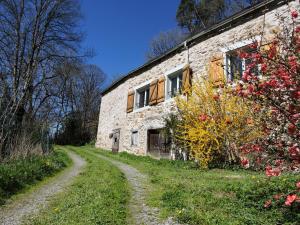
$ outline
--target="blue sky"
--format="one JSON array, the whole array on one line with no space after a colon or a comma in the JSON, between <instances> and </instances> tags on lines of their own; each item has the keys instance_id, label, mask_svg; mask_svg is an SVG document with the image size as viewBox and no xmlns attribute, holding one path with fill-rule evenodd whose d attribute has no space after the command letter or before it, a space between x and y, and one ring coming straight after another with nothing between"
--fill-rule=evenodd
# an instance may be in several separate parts
<instances>
[{"instance_id":1,"label":"blue sky","mask_svg":"<svg viewBox=\"0 0 300 225\"><path fill-rule=\"evenodd\" d=\"M82 46L86 48L93 48L96 54L96 56L87 62L98 65L109 77L109 82L118 76L122 75L139 66L145 63L145 54L150 42L153 37L159 33L176 27L176 11L180 0L81 0L82 11L84 19L83 24L83 29L86 34L86 36Z\"/></svg>"}]
</instances>

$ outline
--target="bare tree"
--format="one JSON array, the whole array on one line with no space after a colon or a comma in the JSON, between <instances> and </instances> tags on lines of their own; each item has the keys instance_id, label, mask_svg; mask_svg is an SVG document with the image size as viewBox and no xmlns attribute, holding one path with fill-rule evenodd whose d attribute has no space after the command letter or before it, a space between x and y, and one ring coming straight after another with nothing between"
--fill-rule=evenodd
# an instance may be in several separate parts
<instances>
[{"instance_id":1,"label":"bare tree","mask_svg":"<svg viewBox=\"0 0 300 225\"><path fill-rule=\"evenodd\" d=\"M51 91L52 83L58 74L52 72L53 68L64 60L77 57L78 49L81 38L81 33L77 30L80 18L79 0L3 0L0 3L0 69L1 73L0 82L1 91L0 102L0 148L2 155L8 153L3 151L8 142L21 130L32 123L43 108L48 100L52 96Z\"/></svg>"},{"instance_id":2,"label":"bare tree","mask_svg":"<svg viewBox=\"0 0 300 225\"><path fill-rule=\"evenodd\" d=\"M105 79L105 75L101 69L94 65L82 65L77 73L75 73L66 80L66 91L61 93L65 96L60 99L64 99L64 115L59 115L62 119L61 123L57 124L56 141L60 144L75 144L77 145L84 144L95 139L98 125L98 121L101 99L101 88Z\"/></svg>"},{"instance_id":3,"label":"bare tree","mask_svg":"<svg viewBox=\"0 0 300 225\"><path fill-rule=\"evenodd\" d=\"M177 29L173 29L165 32L162 32L152 39L151 43L150 44L148 52L146 53L146 57L149 61L150 60L157 57L162 55L177 45L182 42L187 38L187 34L183 33L181 30Z\"/></svg>"}]
</instances>

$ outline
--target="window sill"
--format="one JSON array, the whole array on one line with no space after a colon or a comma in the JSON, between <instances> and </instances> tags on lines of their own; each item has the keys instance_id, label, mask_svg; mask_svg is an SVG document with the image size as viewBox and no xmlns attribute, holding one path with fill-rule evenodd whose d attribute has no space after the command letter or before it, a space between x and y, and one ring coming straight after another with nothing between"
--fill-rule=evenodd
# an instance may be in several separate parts
<instances>
[{"instance_id":1,"label":"window sill","mask_svg":"<svg viewBox=\"0 0 300 225\"><path fill-rule=\"evenodd\" d=\"M145 110L151 108L151 106L144 106L146 107L138 108L133 110L133 114L135 112L140 112Z\"/></svg>"}]
</instances>

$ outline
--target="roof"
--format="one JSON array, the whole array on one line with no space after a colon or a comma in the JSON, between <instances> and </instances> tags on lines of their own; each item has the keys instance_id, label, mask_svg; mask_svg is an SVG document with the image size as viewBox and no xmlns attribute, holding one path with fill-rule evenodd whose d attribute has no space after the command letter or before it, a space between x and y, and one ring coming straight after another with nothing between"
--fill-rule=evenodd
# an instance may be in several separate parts
<instances>
[{"instance_id":1,"label":"roof","mask_svg":"<svg viewBox=\"0 0 300 225\"><path fill-rule=\"evenodd\" d=\"M147 62L141 66L135 69L115 80L112 84L102 91L102 95L104 95L118 86L125 81L133 77L138 75L144 71L158 64L173 55L185 49L185 45L190 47L202 41L219 34L223 32L241 24L245 22L255 18L267 12L286 4L293 0L266 0L253 6L245 9L210 27L187 39L185 41L171 49L164 54Z\"/></svg>"}]
</instances>

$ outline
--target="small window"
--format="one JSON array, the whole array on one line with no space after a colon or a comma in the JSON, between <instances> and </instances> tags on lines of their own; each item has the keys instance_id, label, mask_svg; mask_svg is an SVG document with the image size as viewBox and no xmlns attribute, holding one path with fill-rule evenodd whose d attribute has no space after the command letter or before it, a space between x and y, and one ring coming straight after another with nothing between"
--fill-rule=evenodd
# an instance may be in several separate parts
<instances>
[{"instance_id":1,"label":"small window","mask_svg":"<svg viewBox=\"0 0 300 225\"><path fill-rule=\"evenodd\" d=\"M182 81L182 70L180 70L174 73L169 75L167 81L167 94L168 98L171 98L181 93Z\"/></svg>"},{"instance_id":2,"label":"small window","mask_svg":"<svg viewBox=\"0 0 300 225\"><path fill-rule=\"evenodd\" d=\"M147 86L137 90L136 107L137 108L142 108L149 105L149 85Z\"/></svg>"},{"instance_id":3,"label":"small window","mask_svg":"<svg viewBox=\"0 0 300 225\"><path fill-rule=\"evenodd\" d=\"M248 47L244 47L242 48L230 51L226 53L226 68L227 80L229 81L233 81L242 79L243 74L248 67L252 62L251 58L241 58L239 55L240 52L251 53L252 53L256 50L251 49ZM255 73L258 77L259 73L259 68L256 67L251 69L251 73Z\"/></svg>"},{"instance_id":4,"label":"small window","mask_svg":"<svg viewBox=\"0 0 300 225\"><path fill-rule=\"evenodd\" d=\"M131 138L131 146L137 146L138 132L139 131L132 131Z\"/></svg>"}]
</instances>

